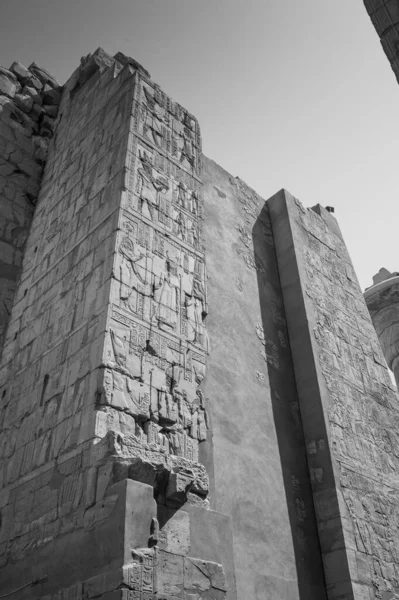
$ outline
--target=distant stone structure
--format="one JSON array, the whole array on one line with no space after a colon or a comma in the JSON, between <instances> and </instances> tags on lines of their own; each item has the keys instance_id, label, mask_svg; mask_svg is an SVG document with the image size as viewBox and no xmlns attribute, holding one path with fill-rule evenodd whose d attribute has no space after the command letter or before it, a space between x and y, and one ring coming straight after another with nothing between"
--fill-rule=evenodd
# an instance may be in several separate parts
<instances>
[{"instance_id":1,"label":"distant stone structure","mask_svg":"<svg viewBox=\"0 0 399 600\"><path fill-rule=\"evenodd\" d=\"M202 154L200 127L195 117L161 90L137 62L119 53L113 58L100 49L85 58L63 87L34 63L28 70L16 63L0 72L1 213L3 298L2 328L6 332L0 368L0 596L20 599L183 600L366 600L399 598L399 493L396 483L399 467L398 398L335 217L320 205L309 210L283 189L266 202L251 188Z\"/></svg>"}]
</instances>

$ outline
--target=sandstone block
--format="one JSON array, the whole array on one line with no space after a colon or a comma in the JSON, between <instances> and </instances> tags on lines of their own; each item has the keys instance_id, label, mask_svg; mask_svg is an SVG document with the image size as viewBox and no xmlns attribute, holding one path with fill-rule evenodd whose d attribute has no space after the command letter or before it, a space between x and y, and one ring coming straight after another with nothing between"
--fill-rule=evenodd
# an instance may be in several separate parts
<instances>
[{"instance_id":1,"label":"sandstone block","mask_svg":"<svg viewBox=\"0 0 399 600\"><path fill-rule=\"evenodd\" d=\"M34 120L37 121L44 112L44 110L42 106L38 104L34 103L32 107L32 109L30 113L30 117Z\"/></svg>"},{"instance_id":2,"label":"sandstone block","mask_svg":"<svg viewBox=\"0 0 399 600\"><path fill-rule=\"evenodd\" d=\"M43 90L43 99L45 104L52 105L56 105L58 106L61 100L61 96L60 92L56 89L47 84L46 84Z\"/></svg>"},{"instance_id":3,"label":"sandstone block","mask_svg":"<svg viewBox=\"0 0 399 600\"><path fill-rule=\"evenodd\" d=\"M43 88L43 85L41 81L36 77L32 74L31 78L29 80L29 86L34 88L35 89L40 92Z\"/></svg>"},{"instance_id":4,"label":"sandstone block","mask_svg":"<svg viewBox=\"0 0 399 600\"><path fill-rule=\"evenodd\" d=\"M49 74L45 69L34 62L29 66L29 70L43 85L48 84L55 88L59 88L60 86L56 79Z\"/></svg>"},{"instance_id":5,"label":"sandstone block","mask_svg":"<svg viewBox=\"0 0 399 600\"><path fill-rule=\"evenodd\" d=\"M31 110L33 106L33 100L31 96L18 93L14 95L14 101L17 107L24 111L24 112L29 113Z\"/></svg>"},{"instance_id":6,"label":"sandstone block","mask_svg":"<svg viewBox=\"0 0 399 600\"><path fill-rule=\"evenodd\" d=\"M194 478L194 473L188 469L181 469L179 472L170 474L166 491L166 502L167 506L175 507L183 505L186 500L186 496L192 485Z\"/></svg>"},{"instance_id":7,"label":"sandstone block","mask_svg":"<svg viewBox=\"0 0 399 600\"><path fill-rule=\"evenodd\" d=\"M13 98L20 87L18 81L16 77L12 72L7 69L0 67L0 94L3 94L11 98Z\"/></svg>"},{"instance_id":8,"label":"sandstone block","mask_svg":"<svg viewBox=\"0 0 399 600\"><path fill-rule=\"evenodd\" d=\"M23 83L27 82L32 76L32 73L23 65L17 61L14 61L10 67L10 71L14 73L19 80Z\"/></svg>"},{"instance_id":9,"label":"sandstone block","mask_svg":"<svg viewBox=\"0 0 399 600\"><path fill-rule=\"evenodd\" d=\"M33 100L35 104L42 105L43 101L41 94L33 87L29 85L26 85L22 88L21 92L22 94L29 95Z\"/></svg>"},{"instance_id":10,"label":"sandstone block","mask_svg":"<svg viewBox=\"0 0 399 600\"><path fill-rule=\"evenodd\" d=\"M46 104L42 106L44 110L47 115L53 118L56 118L58 113L58 107L59 106Z\"/></svg>"}]
</instances>

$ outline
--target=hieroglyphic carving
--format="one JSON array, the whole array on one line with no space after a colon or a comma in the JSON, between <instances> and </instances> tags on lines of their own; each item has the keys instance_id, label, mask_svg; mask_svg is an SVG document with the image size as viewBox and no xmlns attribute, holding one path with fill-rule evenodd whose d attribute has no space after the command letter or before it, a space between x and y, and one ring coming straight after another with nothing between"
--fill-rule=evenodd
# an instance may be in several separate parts
<instances>
[{"instance_id":1,"label":"hieroglyphic carving","mask_svg":"<svg viewBox=\"0 0 399 600\"><path fill-rule=\"evenodd\" d=\"M340 237L329 229L324 219L313 211L305 209L298 204L297 218L304 230L303 262L306 270L306 293L312 304L315 321L312 334L318 350L319 361L329 394L329 403L327 412L331 452L340 469L340 482L347 512L352 527L346 529L346 536L351 530L352 538L346 545L356 548L356 560L361 571L352 573L353 577L369 588L371 598L393 598L399 595L399 556L397 550L399 535L399 487L397 477L399 466L399 434L392 424L399 421L398 401L387 370L345 246ZM316 455L324 449L324 439L308 443L308 453ZM323 468L313 468L311 472L312 481L317 485L324 482Z\"/></svg>"},{"instance_id":2,"label":"hieroglyphic carving","mask_svg":"<svg viewBox=\"0 0 399 600\"><path fill-rule=\"evenodd\" d=\"M128 154L126 183L127 191L123 198L111 289L111 304L105 354L105 364L100 406L102 410L117 410L127 414L135 426L123 444L130 458L137 458L157 464L169 456L187 462L180 465L179 478L183 481L183 470L197 473L199 444L206 439L207 418L201 386L205 373L205 359L209 344L205 323L207 308L205 262L202 236L203 192L201 178L201 139L197 121L183 108L169 99L162 91L143 75L137 79ZM195 492L195 486L191 481L190 490ZM176 494L183 484L178 482Z\"/></svg>"}]
</instances>

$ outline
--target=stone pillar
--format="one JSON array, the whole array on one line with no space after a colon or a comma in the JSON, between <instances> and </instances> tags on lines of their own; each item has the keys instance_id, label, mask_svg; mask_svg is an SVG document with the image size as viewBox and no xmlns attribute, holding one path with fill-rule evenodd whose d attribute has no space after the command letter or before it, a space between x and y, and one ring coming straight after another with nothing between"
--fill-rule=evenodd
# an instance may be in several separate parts
<instances>
[{"instance_id":1,"label":"stone pillar","mask_svg":"<svg viewBox=\"0 0 399 600\"><path fill-rule=\"evenodd\" d=\"M362 600L371 598L394 599L399 591L399 557L397 551L399 539L399 494L396 481L399 468L399 440L395 424L399 417L399 404L366 306L335 218L323 208L306 209L284 189L269 201L270 212L297 388L320 545L329 600Z\"/></svg>"},{"instance_id":2,"label":"stone pillar","mask_svg":"<svg viewBox=\"0 0 399 600\"><path fill-rule=\"evenodd\" d=\"M386 272L383 279L378 282L374 276L374 285L369 288L365 291L364 296L388 366L394 373L397 384L399 385L399 275Z\"/></svg>"},{"instance_id":3,"label":"stone pillar","mask_svg":"<svg viewBox=\"0 0 399 600\"><path fill-rule=\"evenodd\" d=\"M188 111L166 96L137 62L120 54L110 57L100 49L86 58L64 87L55 137L52 141L26 251L3 354L0 373L1 418L0 561L0 590L10 593L21 585L20 598L75 598L140 599L190 596L236 599L229 518L208 509L209 476L200 458L208 432L207 404L202 391L208 345L206 327L207 297L202 225L203 206L201 140L198 122Z\"/></svg>"}]
</instances>

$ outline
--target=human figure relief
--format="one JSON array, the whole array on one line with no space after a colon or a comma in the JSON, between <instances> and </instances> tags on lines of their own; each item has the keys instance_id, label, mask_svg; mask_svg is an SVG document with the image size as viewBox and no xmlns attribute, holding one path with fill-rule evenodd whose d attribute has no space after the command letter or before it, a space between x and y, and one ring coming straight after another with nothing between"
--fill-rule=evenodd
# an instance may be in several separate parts
<instances>
[{"instance_id":1,"label":"human figure relief","mask_svg":"<svg viewBox=\"0 0 399 600\"><path fill-rule=\"evenodd\" d=\"M154 98L147 89L146 87L143 88L146 101L146 111L145 124L150 132L152 139L156 145L160 147L161 145L163 134L162 129L162 125L163 113L161 109L156 102Z\"/></svg>"},{"instance_id":2,"label":"human figure relief","mask_svg":"<svg viewBox=\"0 0 399 600\"><path fill-rule=\"evenodd\" d=\"M156 316L159 326L163 325L170 328L175 329L177 324L178 308L178 291L177 286L178 284L177 277L171 275L171 262L168 256L166 265L167 269L166 274L163 273L154 287L154 299L158 305Z\"/></svg>"},{"instance_id":3,"label":"human figure relief","mask_svg":"<svg viewBox=\"0 0 399 600\"><path fill-rule=\"evenodd\" d=\"M189 165L194 169L195 157L192 150L191 142L183 135L183 144L181 148L180 157L180 163L184 163L184 161L187 161Z\"/></svg>"},{"instance_id":4,"label":"human figure relief","mask_svg":"<svg viewBox=\"0 0 399 600\"><path fill-rule=\"evenodd\" d=\"M192 212L194 216L198 216L198 208L199 204L197 192L193 191L191 197L191 212Z\"/></svg>"},{"instance_id":5,"label":"human figure relief","mask_svg":"<svg viewBox=\"0 0 399 600\"><path fill-rule=\"evenodd\" d=\"M209 345L207 332L204 324L204 320L207 314L207 308L204 287L203 283L196 277L193 278L192 295L186 295L187 332L187 336L188 340L204 347L209 352Z\"/></svg>"},{"instance_id":6,"label":"human figure relief","mask_svg":"<svg viewBox=\"0 0 399 600\"><path fill-rule=\"evenodd\" d=\"M186 193L185 188L183 183L179 182L178 186L178 190L177 203L178 205L183 207L184 209L186 206Z\"/></svg>"},{"instance_id":7,"label":"human figure relief","mask_svg":"<svg viewBox=\"0 0 399 600\"><path fill-rule=\"evenodd\" d=\"M152 220L153 218L154 208L157 208L159 204L158 199L158 192L162 192L165 193L169 188L168 182L164 177L157 175L154 176L152 164L151 160L145 151L143 152L139 151L139 158L141 162L141 168L138 169L138 191L141 201L141 209L144 214Z\"/></svg>"},{"instance_id":8,"label":"human figure relief","mask_svg":"<svg viewBox=\"0 0 399 600\"><path fill-rule=\"evenodd\" d=\"M176 219L177 232L176 233L177 236L184 241L186 241L187 237L186 230L186 223L183 215L182 212L179 212Z\"/></svg>"},{"instance_id":9,"label":"human figure relief","mask_svg":"<svg viewBox=\"0 0 399 600\"><path fill-rule=\"evenodd\" d=\"M127 307L134 312L136 312L137 306L137 295L139 292L150 297L152 290L151 281L148 281L151 270L148 264L149 256L148 252L145 254L141 252L136 253L134 243L128 235L124 235L119 250L122 255L122 261L120 265L120 280L121 284L120 291L120 298Z\"/></svg>"}]
</instances>

